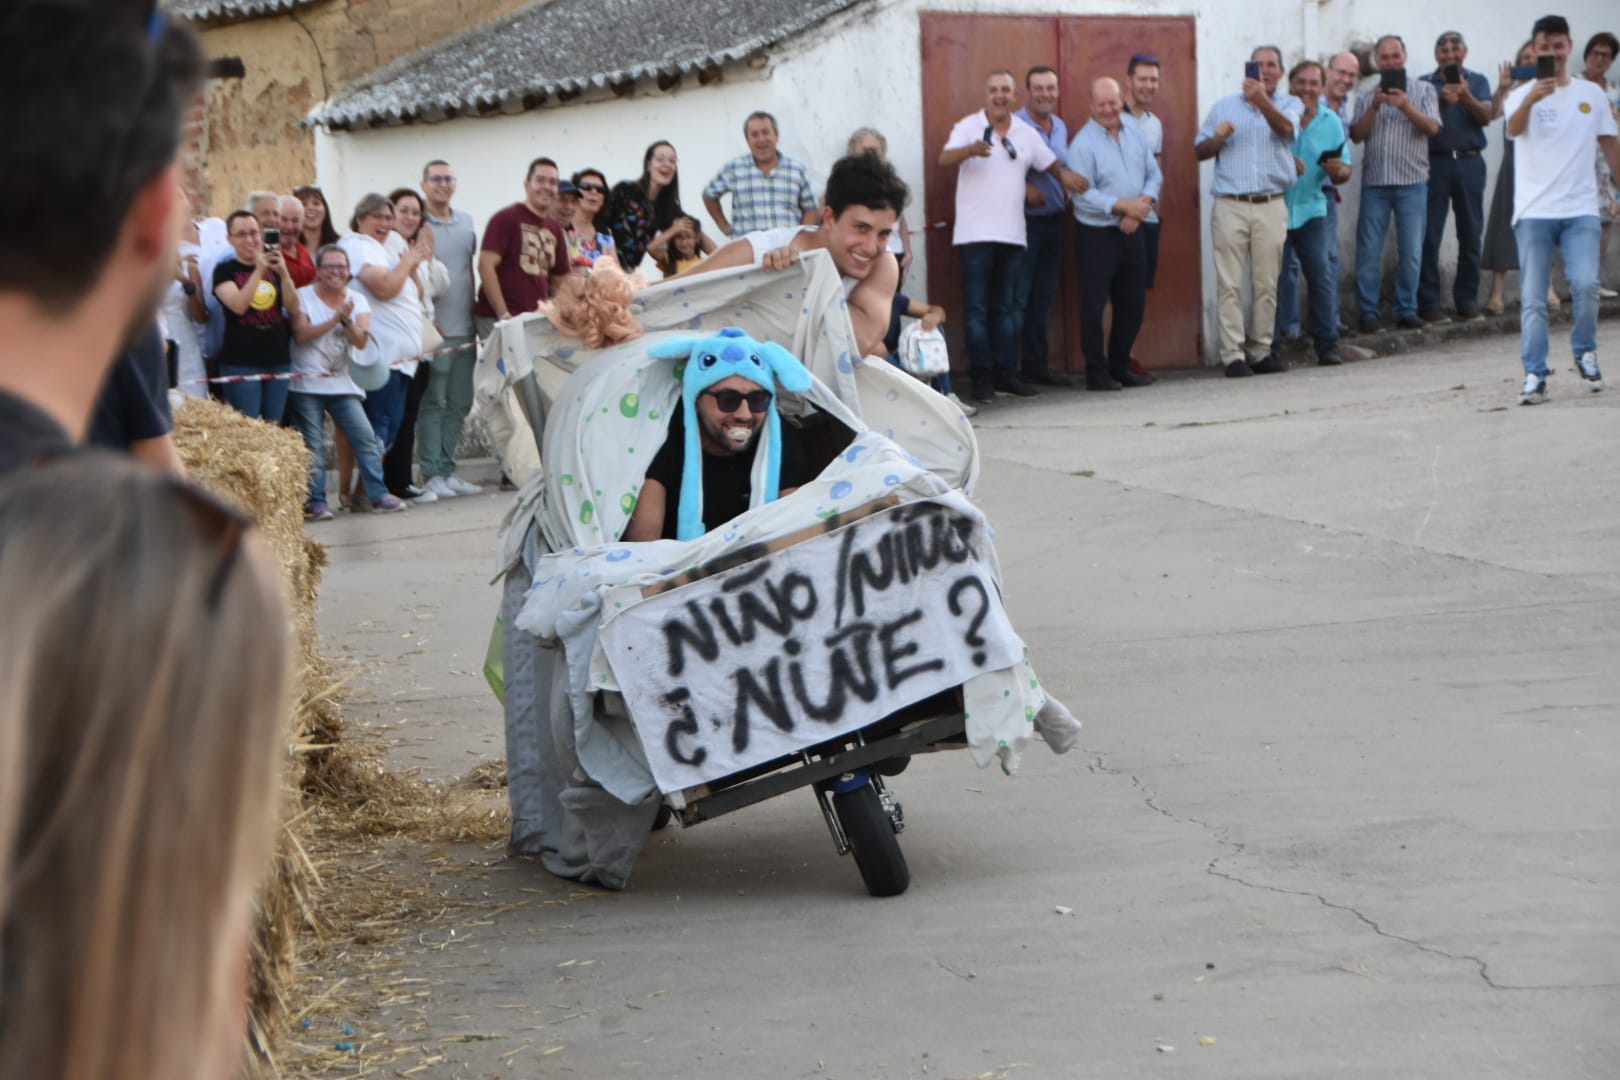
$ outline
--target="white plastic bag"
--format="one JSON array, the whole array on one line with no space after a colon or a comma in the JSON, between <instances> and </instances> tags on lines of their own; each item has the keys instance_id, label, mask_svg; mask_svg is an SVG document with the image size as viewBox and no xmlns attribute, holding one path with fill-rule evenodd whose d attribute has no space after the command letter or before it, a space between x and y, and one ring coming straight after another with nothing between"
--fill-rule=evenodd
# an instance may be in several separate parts
<instances>
[{"instance_id":1,"label":"white plastic bag","mask_svg":"<svg viewBox=\"0 0 1620 1080\"><path fill-rule=\"evenodd\" d=\"M904 328L900 336L898 353L902 369L917 379L927 380L948 373L950 369L946 341L943 334L937 329L924 331L920 322L912 321Z\"/></svg>"}]
</instances>

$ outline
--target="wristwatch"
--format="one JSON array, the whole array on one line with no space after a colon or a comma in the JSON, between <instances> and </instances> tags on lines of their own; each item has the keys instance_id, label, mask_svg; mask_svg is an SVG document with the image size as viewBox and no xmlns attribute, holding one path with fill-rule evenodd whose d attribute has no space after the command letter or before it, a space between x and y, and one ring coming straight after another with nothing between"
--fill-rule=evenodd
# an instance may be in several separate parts
<instances>
[{"instance_id":1,"label":"wristwatch","mask_svg":"<svg viewBox=\"0 0 1620 1080\"><path fill-rule=\"evenodd\" d=\"M183 292L188 298L197 294L197 286L189 281L182 281L182 288Z\"/></svg>"}]
</instances>

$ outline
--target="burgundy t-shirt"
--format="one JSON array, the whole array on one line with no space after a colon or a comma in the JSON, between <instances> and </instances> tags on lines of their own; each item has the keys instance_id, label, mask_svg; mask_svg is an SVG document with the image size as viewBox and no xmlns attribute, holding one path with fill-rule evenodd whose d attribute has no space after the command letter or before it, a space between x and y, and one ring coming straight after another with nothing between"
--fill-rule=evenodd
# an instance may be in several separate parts
<instances>
[{"instance_id":1,"label":"burgundy t-shirt","mask_svg":"<svg viewBox=\"0 0 1620 1080\"><path fill-rule=\"evenodd\" d=\"M535 215L524 203L515 203L492 216L485 229L481 250L500 254L501 260L497 275L508 310L513 315L534 311L550 294L550 276L568 274L571 268L565 235L555 220ZM497 316L480 285L474 314L489 318Z\"/></svg>"}]
</instances>

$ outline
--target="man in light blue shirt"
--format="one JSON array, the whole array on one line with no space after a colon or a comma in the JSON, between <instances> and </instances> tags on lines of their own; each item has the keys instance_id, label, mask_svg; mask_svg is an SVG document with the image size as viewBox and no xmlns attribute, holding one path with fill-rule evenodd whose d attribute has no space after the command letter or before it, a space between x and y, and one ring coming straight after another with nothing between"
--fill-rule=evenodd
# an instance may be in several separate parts
<instances>
[{"instance_id":1,"label":"man in light blue shirt","mask_svg":"<svg viewBox=\"0 0 1620 1080\"><path fill-rule=\"evenodd\" d=\"M1329 228L1328 208L1336 197L1330 186L1344 183L1351 176L1348 134L1337 113L1322 99L1325 71L1316 61L1304 61L1290 71L1290 89L1305 107L1293 150L1301 176L1285 197L1290 219L1280 292L1297 297L1296 267L1303 269L1309 291L1309 328L1319 365L1332 366L1342 363L1338 347L1337 278L1331 272L1329 256L1337 237ZM1279 302L1276 333L1269 359L1254 370L1263 374L1287 369L1281 354L1285 309ZM1297 320L1297 298L1292 305Z\"/></svg>"},{"instance_id":2,"label":"man in light blue shirt","mask_svg":"<svg viewBox=\"0 0 1620 1080\"><path fill-rule=\"evenodd\" d=\"M1015 285L1013 307L1019 322L1020 373L1025 383L1054 386L1073 386L1073 377L1050 371L1048 329L1062 264L1064 213L1068 206L1068 194L1060 180L1046 172L1031 168L1026 175L1025 210L1026 242ZM1064 158L1069 140L1067 125L1055 113L1060 93L1058 74L1051 66L1036 65L1026 75L1026 105L1013 115L1033 127L1057 158Z\"/></svg>"},{"instance_id":3,"label":"man in light blue shirt","mask_svg":"<svg viewBox=\"0 0 1620 1080\"><path fill-rule=\"evenodd\" d=\"M1091 86L1091 119L1076 136L1068 150L1069 168L1091 179L1091 188L1074 199L1074 214L1078 224L1077 247L1082 295L1081 344L1086 363L1086 387L1092 391L1113 391L1149 383L1129 370L1131 350L1142 323L1147 288L1147 260L1142 223L1155 212L1163 174L1150 146L1137 129L1122 124L1123 97L1118 82L1101 76ZM1104 315L1110 302L1113 306L1112 326L1105 349L1103 329Z\"/></svg>"},{"instance_id":4,"label":"man in light blue shirt","mask_svg":"<svg viewBox=\"0 0 1620 1080\"><path fill-rule=\"evenodd\" d=\"M1276 290L1289 221L1284 196L1297 177L1292 149L1303 107L1299 100L1277 89L1284 72L1279 48L1261 45L1250 56L1260 78L1244 78L1242 92L1217 101L1199 129L1195 151L1198 161L1214 159L1212 242L1217 281L1219 357L1229 378L1254 374L1249 362L1265 364L1269 359L1275 326ZM1252 309L1245 313L1242 298L1245 273L1252 278Z\"/></svg>"}]
</instances>

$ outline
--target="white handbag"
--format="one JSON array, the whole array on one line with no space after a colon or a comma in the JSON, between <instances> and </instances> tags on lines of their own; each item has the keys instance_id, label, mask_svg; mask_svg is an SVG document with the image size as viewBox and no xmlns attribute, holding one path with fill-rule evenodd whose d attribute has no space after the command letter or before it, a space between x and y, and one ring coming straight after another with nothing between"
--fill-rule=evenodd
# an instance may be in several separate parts
<instances>
[{"instance_id":1,"label":"white handbag","mask_svg":"<svg viewBox=\"0 0 1620 1080\"><path fill-rule=\"evenodd\" d=\"M950 369L946 340L939 329L923 331L920 321L910 321L900 334L898 354L902 369L917 379L928 380L948 373Z\"/></svg>"}]
</instances>

